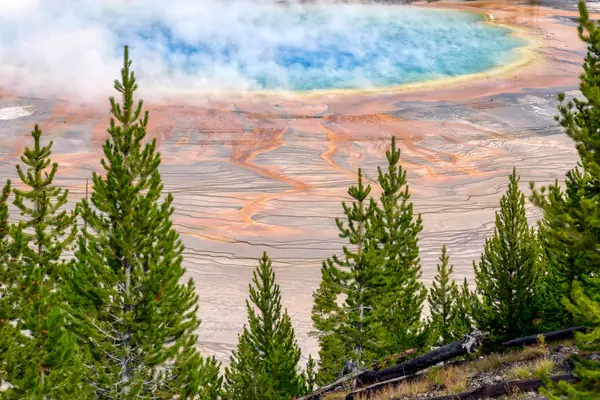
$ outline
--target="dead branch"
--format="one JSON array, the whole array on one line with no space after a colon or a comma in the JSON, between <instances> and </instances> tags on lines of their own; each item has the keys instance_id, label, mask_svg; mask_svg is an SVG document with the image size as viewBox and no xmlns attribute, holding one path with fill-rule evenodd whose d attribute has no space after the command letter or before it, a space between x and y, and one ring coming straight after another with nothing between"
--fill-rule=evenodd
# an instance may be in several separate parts
<instances>
[{"instance_id":1,"label":"dead branch","mask_svg":"<svg viewBox=\"0 0 600 400\"><path fill-rule=\"evenodd\" d=\"M482 345L485 336L483 332L475 329L472 333L465 335L464 339L460 340L454 342L418 356L412 359L380 371L367 371L357 377L358 382L362 386L410 375L435 365L441 362L450 360L457 357L472 353Z\"/></svg>"},{"instance_id":2,"label":"dead branch","mask_svg":"<svg viewBox=\"0 0 600 400\"><path fill-rule=\"evenodd\" d=\"M583 332L586 328L582 326L577 326L579 327L574 327L557 331L550 332L527 336L522 338L515 339L502 343L502 346L506 348L513 347L536 344L539 336L543 336L546 342L555 341L572 338L576 332Z\"/></svg>"},{"instance_id":3,"label":"dead branch","mask_svg":"<svg viewBox=\"0 0 600 400\"><path fill-rule=\"evenodd\" d=\"M345 390L359 386L370 385L375 390L384 384L371 385L385 381L388 382L412 375L417 372L444 361L473 352L482 345L485 334L476 329L471 333L466 335L463 339L441 347L416 357L412 359L387 368L379 370L371 368L363 368L345 376L330 384L322 387L310 394L297 399L300 400L319 400L324 394L340 390ZM352 399L353 394L351 393L347 399Z\"/></svg>"}]
</instances>

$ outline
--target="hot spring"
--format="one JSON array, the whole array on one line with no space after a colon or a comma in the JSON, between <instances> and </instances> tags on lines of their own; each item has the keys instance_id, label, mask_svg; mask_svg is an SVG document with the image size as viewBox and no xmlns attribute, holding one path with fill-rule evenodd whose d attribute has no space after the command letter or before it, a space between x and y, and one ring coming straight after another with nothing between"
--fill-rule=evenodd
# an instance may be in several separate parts
<instances>
[{"instance_id":1,"label":"hot spring","mask_svg":"<svg viewBox=\"0 0 600 400\"><path fill-rule=\"evenodd\" d=\"M179 90L241 92L254 91L300 91L385 88L416 82L475 73L515 61L517 54L514 50L524 44L524 40L514 36L508 28L488 23L483 15L466 12L368 4L280 5L270 2L180 0L167 3L157 0L117 1L82 1L78 2L37 2L37 16L27 12L26 8L4 11L0 17L0 62L4 67L13 66L13 84L39 83L59 90L67 82L75 87L87 87L102 79L112 80L121 60L123 44L130 44L135 69L143 85ZM24 72L27 79L21 78L17 70Z\"/></svg>"}]
</instances>

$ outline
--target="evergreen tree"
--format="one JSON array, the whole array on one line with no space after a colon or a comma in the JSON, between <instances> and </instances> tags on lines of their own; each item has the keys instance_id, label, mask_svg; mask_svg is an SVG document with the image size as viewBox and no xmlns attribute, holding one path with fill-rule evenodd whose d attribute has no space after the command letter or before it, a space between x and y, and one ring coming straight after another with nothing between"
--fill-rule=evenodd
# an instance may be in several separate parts
<instances>
[{"instance_id":1,"label":"evergreen tree","mask_svg":"<svg viewBox=\"0 0 600 400\"><path fill-rule=\"evenodd\" d=\"M375 304L376 319L383 332L378 357L391 355L413 347L421 347L426 336L421 320L422 307L428 292L419 280L421 273L418 242L418 235L422 229L422 222L420 214L415 218L406 179L406 171L400 166L400 152L396 145L396 138L392 137L391 148L386 154L388 165L386 172L378 167L378 182L382 190L380 201L376 206L373 215L372 230L376 239L376 263L380 266L375 275L380 286L374 291L378 294Z\"/></svg>"},{"instance_id":2,"label":"evergreen tree","mask_svg":"<svg viewBox=\"0 0 600 400\"><path fill-rule=\"evenodd\" d=\"M4 296L4 290L9 283L7 278L10 243L10 224L8 220L9 214L8 205L9 197L11 193L11 181L8 179L0 194L0 297ZM6 360L5 353L10 345L10 338L12 327L7 320L0 318L0 385L7 380L6 369ZM0 299L0 316L8 314L8 310L3 310L1 307L8 305Z\"/></svg>"},{"instance_id":3,"label":"evergreen tree","mask_svg":"<svg viewBox=\"0 0 600 400\"><path fill-rule=\"evenodd\" d=\"M109 137L103 145L104 158L101 163L105 171L103 175L94 173L90 202L84 199L79 206L81 216L87 227L79 239L75 262L70 277L73 304L78 310L80 336L85 337L92 359L90 363L95 380L89 383L96 389L96 397L109 399L172 398L217 398L219 391L218 366L215 360L202 358L196 349L197 337L194 332L200 323L197 317L198 301L192 278L185 284L180 283L185 271L182 265L183 245L171 222L173 196L169 193L164 196L159 167L162 159L156 149L156 140L144 143L150 113L142 113L143 101L133 102L137 85L134 73L130 69L129 51L125 46L121 80L115 80L114 87L122 96L122 104L110 97L111 122L108 131Z\"/></svg>"},{"instance_id":4,"label":"evergreen tree","mask_svg":"<svg viewBox=\"0 0 600 400\"><path fill-rule=\"evenodd\" d=\"M50 160L52 142L42 147L40 139L42 133L37 124L32 132L34 147L25 149L21 160L27 167L26 171L17 165L18 175L27 189L13 189L15 196L14 204L19 210L24 220L12 229L8 229L6 205L6 200L10 186L5 187L0 202L0 217L4 239L8 231L12 233L13 249L18 248L18 252L12 254L10 263L4 260L3 285L0 297L0 320L8 323L3 328L2 357L8 389L0 393L0 397L7 399L35 399L90 398L90 391L83 385L82 360L75 335L71 331L71 318L64 289L63 276L65 251L70 249L76 235L75 212L63 209L67 202L68 191L52 185L59 165Z\"/></svg>"},{"instance_id":5,"label":"evergreen tree","mask_svg":"<svg viewBox=\"0 0 600 400\"><path fill-rule=\"evenodd\" d=\"M289 400L291 397L300 396L306 391L304 378L298 366L301 354L299 347L296 342L291 320L286 310L282 312L280 288L275 282L275 275L272 269L272 263L265 252L253 277L254 287L249 284L250 299L246 301L248 316L248 322L239 338L238 346L231 356L231 362L225 373L225 397L232 400L271 399Z\"/></svg>"},{"instance_id":6,"label":"evergreen tree","mask_svg":"<svg viewBox=\"0 0 600 400\"><path fill-rule=\"evenodd\" d=\"M399 164L400 153L393 137L391 148L386 154L388 167L385 172L379 167L378 181L382 191L379 204L372 198L368 199L372 187L363 184L362 171L358 170L358 183L347 191L353 200L350 206L342 203L347 222L336 219L341 238L347 239L351 247L343 246L344 258L335 256L325 261L322 268L322 283L314 295L315 303L312 316L320 346L318 383L325 383L357 366L367 365L383 357L395 354L412 347L424 345L425 334L420 318L423 303L426 297L426 290L419 281L420 275L418 235L422 229L421 216L415 218L404 171Z\"/></svg>"},{"instance_id":7,"label":"evergreen tree","mask_svg":"<svg viewBox=\"0 0 600 400\"><path fill-rule=\"evenodd\" d=\"M468 333L472 332L476 326L474 318L475 310L479 304L479 300L476 295L469 290L467 279L465 278L460 288L460 290L456 284L452 290L452 297L455 301L454 306L454 314L450 324L450 330L457 339Z\"/></svg>"},{"instance_id":8,"label":"evergreen tree","mask_svg":"<svg viewBox=\"0 0 600 400\"><path fill-rule=\"evenodd\" d=\"M377 255L373 243L371 225L375 207L373 199L368 199L371 189L370 185L363 185L362 172L359 168L357 185L349 188L348 193L353 201L349 206L343 201L342 205L347 223L336 217L336 223L340 232L340 237L347 240L352 247L343 246L343 257L334 256L326 260L321 268L322 280L319 288L314 295L315 304L312 311L312 317L320 346L318 382L325 383L340 375L348 367L367 364L376 360L379 343L378 332L379 328L372 318L373 311L376 305L378 281L376 275L379 268L375 259ZM339 305L341 296L345 297L343 303Z\"/></svg>"},{"instance_id":9,"label":"evergreen tree","mask_svg":"<svg viewBox=\"0 0 600 400\"><path fill-rule=\"evenodd\" d=\"M492 338L497 340L508 339L527 335L536 332L535 320L538 303L537 295L540 281L539 247L535 231L528 226L525 208L525 198L518 186L519 179L514 169L509 178L509 186L500 201L501 210L497 213L493 238L487 239L478 265L474 263L477 291L482 299L482 310L476 315L478 326L490 332Z\"/></svg>"},{"instance_id":10,"label":"evergreen tree","mask_svg":"<svg viewBox=\"0 0 600 400\"><path fill-rule=\"evenodd\" d=\"M10 225L8 219L9 215L8 206L8 201L11 191L11 181L8 179L0 194L0 260L4 260L8 253L8 249L9 229ZM2 261L0 261L0 268L3 266ZM1 274L0 277L1 280Z\"/></svg>"},{"instance_id":11,"label":"evergreen tree","mask_svg":"<svg viewBox=\"0 0 600 400\"><path fill-rule=\"evenodd\" d=\"M568 311L572 313L576 322L594 328L586 333L576 333L576 341L579 352L575 357L575 368L573 372L578 379L578 383L572 384L562 381L555 384L547 381L549 387L542 392L551 400L569 399L586 400L594 400L600 398L600 361L595 358L586 357L584 353L598 353L600 349L600 280L596 277L589 279L585 286L576 281L573 284L572 302L566 299L564 303ZM588 287L588 294L584 292L584 287ZM591 291L589 287L595 288Z\"/></svg>"},{"instance_id":12,"label":"evergreen tree","mask_svg":"<svg viewBox=\"0 0 600 400\"><path fill-rule=\"evenodd\" d=\"M453 265L449 264L449 259L445 245L443 245L440 258L440 262L437 266L437 274L434 279L428 298L430 310L430 333L433 337L432 344L439 345L443 345L454 341L461 337L463 332L458 333L453 330L455 326L454 320L456 317L456 305L458 294L458 289L456 283L450 277L453 271Z\"/></svg>"},{"instance_id":13,"label":"evergreen tree","mask_svg":"<svg viewBox=\"0 0 600 400\"><path fill-rule=\"evenodd\" d=\"M316 386L316 364L314 360L310 354L306 365L305 376L305 381L306 393L309 393L315 390Z\"/></svg>"},{"instance_id":14,"label":"evergreen tree","mask_svg":"<svg viewBox=\"0 0 600 400\"><path fill-rule=\"evenodd\" d=\"M316 329L311 335L317 338L319 345L319 358L316 381L317 385L323 385L334 381L341 373L344 367L346 352L346 344L338 331L344 320L343 308L338 303L338 297L342 291L328 278L328 274L322 272L322 280L319 287L313 294L314 302L311 315L313 323Z\"/></svg>"},{"instance_id":15,"label":"evergreen tree","mask_svg":"<svg viewBox=\"0 0 600 400\"><path fill-rule=\"evenodd\" d=\"M12 224L9 221L9 198L12 191L12 182L8 179L5 185L0 192L0 294L2 289L10 285L9 280L9 273L11 272L8 264L10 259L10 253L12 248L11 229ZM0 320L0 324L4 321Z\"/></svg>"},{"instance_id":16,"label":"evergreen tree","mask_svg":"<svg viewBox=\"0 0 600 400\"><path fill-rule=\"evenodd\" d=\"M535 204L543 208L544 218L539 229L541 240L547 256L550 276L554 280L550 286L549 297L557 298L570 297L574 280L586 282L585 277L600 273L600 92L600 30L598 22L590 21L585 1L579 0L579 22L578 31L580 39L587 44L587 53L583 65L583 72L580 76L580 90L584 98L565 102L565 94L559 94L559 114L556 118L569 136L574 140L580 159L577 167L567 173L564 193L557 183L547 188L542 188L540 192L534 190L532 198ZM560 308L547 310L547 314L560 316L563 320L556 323L566 326L571 324L570 315Z\"/></svg>"},{"instance_id":17,"label":"evergreen tree","mask_svg":"<svg viewBox=\"0 0 600 400\"><path fill-rule=\"evenodd\" d=\"M546 332L559 330L569 326L572 322L572 316L565 307L563 301L566 296L564 289L566 287L571 287L573 283L568 283L559 273L548 260L548 253L544 247L544 234L540 228L538 236L541 248L540 255L540 264L544 266L539 287L539 304L537 313L539 317L538 326L538 331L542 332ZM544 221L540 221L538 226L544 226Z\"/></svg>"},{"instance_id":18,"label":"evergreen tree","mask_svg":"<svg viewBox=\"0 0 600 400\"><path fill-rule=\"evenodd\" d=\"M565 184L566 188L563 193L556 183L545 191L533 193L533 200L544 209L544 218L540 230L550 269L550 294L557 298L563 298L564 309L557 308L548 310L562 316L566 310L573 318L563 318L563 324L583 323L594 329L587 333L575 335L580 352L600 352L600 281L598 277L600 262L600 91L600 22L590 20L585 1L580 0L578 33L581 40L587 43L587 52L580 77L580 90L585 99L575 99L566 103L564 94L559 95L559 114L557 119L575 143L580 159L578 166L569 172ZM596 399L600 397L600 361L581 356L576 357L576 366L574 373L580 382L572 385L562 382L550 385L550 389L544 393L551 399Z\"/></svg>"}]
</instances>

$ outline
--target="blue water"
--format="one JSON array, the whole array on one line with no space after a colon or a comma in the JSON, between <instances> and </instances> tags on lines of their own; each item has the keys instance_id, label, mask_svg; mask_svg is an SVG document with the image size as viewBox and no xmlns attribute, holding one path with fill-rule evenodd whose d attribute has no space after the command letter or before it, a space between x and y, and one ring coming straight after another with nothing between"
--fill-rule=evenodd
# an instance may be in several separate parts
<instances>
[{"instance_id":1,"label":"blue water","mask_svg":"<svg viewBox=\"0 0 600 400\"><path fill-rule=\"evenodd\" d=\"M158 54L166 73L203 82L214 87L240 88L246 90L272 90L277 89L298 91L334 89L378 88L478 72L512 61L516 55L514 49L524 44L522 40L512 36L508 29L485 23L483 17L472 13L423 9L403 6L357 6L295 7L289 8L273 6L265 7L258 6L250 11L217 21L199 21L205 28L190 29L157 19L150 23L112 28L121 45L128 42L141 43L145 53Z\"/></svg>"}]
</instances>

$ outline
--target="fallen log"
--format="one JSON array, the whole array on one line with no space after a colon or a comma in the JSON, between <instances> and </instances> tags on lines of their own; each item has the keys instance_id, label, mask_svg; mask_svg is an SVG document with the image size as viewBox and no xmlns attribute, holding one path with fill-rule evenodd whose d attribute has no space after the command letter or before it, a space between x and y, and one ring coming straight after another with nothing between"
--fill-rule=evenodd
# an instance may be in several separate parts
<instances>
[{"instance_id":1,"label":"fallen log","mask_svg":"<svg viewBox=\"0 0 600 400\"><path fill-rule=\"evenodd\" d=\"M550 341L554 341L572 338L576 332L580 332L585 331L586 328L582 326L577 326L579 327L574 327L557 331L532 335L508 341L501 344L505 348L521 346L536 344L539 336L543 336L546 342Z\"/></svg>"},{"instance_id":2,"label":"fallen log","mask_svg":"<svg viewBox=\"0 0 600 400\"><path fill-rule=\"evenodd\" d=\"M456 394L440 396L428 399L429 400L472 400L497 397L504 395L511 395L516 388L520 391L526 391L537 390L545 384L541 379L529 379L527 380L519 380L502 382L494 385L481 387L470 391ZM577 381L573 374L564 374L562 375L555 376L548 378L554 382L563 381L572 382ZM389 400L400 400L400 397L391 396Z\"/></svg>"},{"instance_id":3,"label":"fallen log","mask_svg":"<svg viewBox=\"0 0 600 400\"><path fill-rule=\"evenodd\" d=\"M471 353L482 345L485 335L480 331L476 329L471 333L464 336L465 338L423 354L412 359L388 368L377 371L366 371L356 377L358 385L362 386L410 375L444 361L448 360Z\"/></svg>"},{"instance_id":4,"label":"fallen log","mask_svg":"<svg viewBox=\"0 0 600 400\"><path fill-rule=\"evenodd\" d=\"M297 399L300 400L313 400L320 399L322 395L339 390L345 390L349 388L354 388L356 383L355 380L357 376L367 371L379 369L381 363L377 362L371 369L366 367L358 369L340 378L332 383L319 388L313 392ZM393 359L398 360L402 359L415 352L417 349L412 348L388 357L384 360L388 361Z\"/></svg>"},{"instance_id":5,"label":"fallen log","mask_svg":"<svg viewBox=\"0 0 600 400\"><path fill-rule=\"evenodd\" d=\"M341 390L353 389L359 386L371 385L378 382L386 381L411 375L444 361L450 360L456 357L468 354L479 348L482 344L485 336L483 332L475 329L472 333L468 334L462 339L423 354L412 359L384 369L378 370L367 368L363 368L345 376L330 384L322 387L313 392L298 399L299 400L319 400L323 395L334 391Z\"/></svg>"},{"instance_id":6,"label":"fallen log","mask_svg":"<svg viewBox=\"0 0 600 400\"><path fill-rule=\"evenodd\" d=\"M416 357L413 359L380 371L368 371L357 377L358 382L361 386L369 385L360 389L353 391L346 396L344 400L353 400L357 398L368 397L374 393L392 385L396 385L409 378L414 378L417 373L441 362L446 361L459 356L468 354L483 344L484 334L476 329L471 334L465 335L465 338Z\"/></svg>"}]
</instances>

